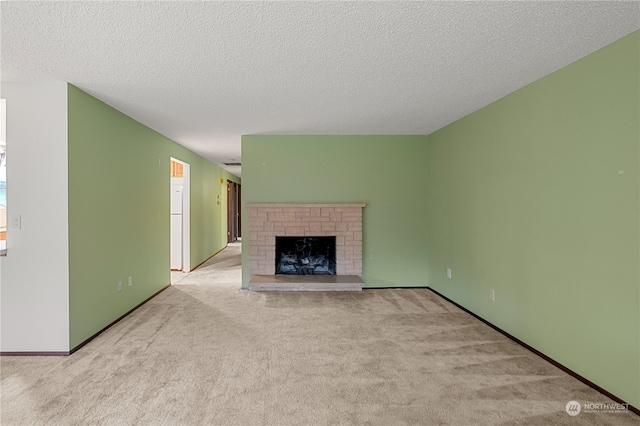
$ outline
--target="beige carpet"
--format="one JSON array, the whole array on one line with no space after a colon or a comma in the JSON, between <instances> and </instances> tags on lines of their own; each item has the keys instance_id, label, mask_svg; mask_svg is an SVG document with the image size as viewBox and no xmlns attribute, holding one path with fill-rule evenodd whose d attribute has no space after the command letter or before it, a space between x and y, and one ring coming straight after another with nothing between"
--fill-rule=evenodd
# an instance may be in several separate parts
<instances>
[{"instance_id":1,"label":"beige carpet","mask_svg":"<svg viewBox=\"0 0 640 426\"><path fill-rule=\"evenodd\" d=\"M609 399L557 369L425 289L391 289L341 293L258 293L240 290L240 247L235 244L191 274L172 273L175 284L70 357L1 357L1 425L13 425L385 425L471 425L492 424L515 425L638 425L640 418L632 413L583 413L571 418L565 411L566 402L613 403Z\"/></svg>"}]
</instances>

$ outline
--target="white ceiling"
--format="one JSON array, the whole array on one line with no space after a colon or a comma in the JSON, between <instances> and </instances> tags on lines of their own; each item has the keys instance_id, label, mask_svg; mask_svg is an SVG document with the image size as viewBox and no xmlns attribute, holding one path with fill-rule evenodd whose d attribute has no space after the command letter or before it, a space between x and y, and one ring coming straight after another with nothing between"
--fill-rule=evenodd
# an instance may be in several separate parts
<instances>
[{"instance_id":1,"label":"white ceiling","mask_svg":"<svg viewBox=\"0 0 640 426\"><path fill-rule=\"evenodd\" d=\"M216 163L240 159L240 142L242 134L428 134L640 28L640 3L607 1L422 2L180 2L4 2L0 3L1 18L1 80L65 80ZM224 167L239 176L239 167Z\"/></svg>"}]
</instances>

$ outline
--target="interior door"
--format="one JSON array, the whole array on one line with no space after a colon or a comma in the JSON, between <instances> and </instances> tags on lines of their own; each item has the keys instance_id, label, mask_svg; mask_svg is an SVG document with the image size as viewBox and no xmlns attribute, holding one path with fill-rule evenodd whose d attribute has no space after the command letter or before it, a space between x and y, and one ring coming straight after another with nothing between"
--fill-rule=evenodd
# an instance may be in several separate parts
<instances>
[{"instance_id":1,"label":"interior door","mask_svg":"<svg viewBox=\"0 0 640 426\"><path fill-rule=\"evenodd\" d=\"M241 186L239 183L237 186L237 201L236 205L237 215L237 230L238 228L237 237L241 238L242 234L241 233Z\"/></svg>"},{"instance_id":2,"label":"interior door","mask_svg":"<svg viewBox=\"0 0 640 426\"><path fill-rule=\"evenodd\" d=\"M232 243L236 241L238 237L237 214L237 183L227 180L227 204L228 210L227 214L228 222L228 243Z\"/></svg>"}]
</instances>

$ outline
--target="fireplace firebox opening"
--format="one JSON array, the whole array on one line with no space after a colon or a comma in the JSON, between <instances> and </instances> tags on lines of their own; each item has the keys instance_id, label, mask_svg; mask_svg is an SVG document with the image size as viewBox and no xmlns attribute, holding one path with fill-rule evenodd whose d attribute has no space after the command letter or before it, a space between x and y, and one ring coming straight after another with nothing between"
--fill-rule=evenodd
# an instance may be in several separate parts
<instances>
[{"instance_id":1,"label":"fireplace firebox opening","mask_svg":"<svg viewBox=\"0 0 640 426\"><path fill-rule=\"evenodd\" d=\"M336 275L336 236L290 237L286 237L276 236L276 249L275 270L276 274L293 275Z\"/></svg>"}]
</instances>

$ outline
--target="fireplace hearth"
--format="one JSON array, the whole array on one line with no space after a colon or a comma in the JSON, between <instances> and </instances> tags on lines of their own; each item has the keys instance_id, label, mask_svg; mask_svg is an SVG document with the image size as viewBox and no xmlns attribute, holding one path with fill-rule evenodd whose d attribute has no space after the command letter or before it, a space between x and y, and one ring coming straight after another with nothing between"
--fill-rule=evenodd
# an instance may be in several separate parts
<instances>
[{"instance_id":1,"label":"fireplace hearth","mask_svg":"<svg viewBox=\"0 0 640 426\"><path fill-rule=\"evenodd\" d=\"M290 237L276 236L276 274L291 275L336 275L336 262L335 253L336 251L335 236Z\"/></svg>"}]
</instances>

